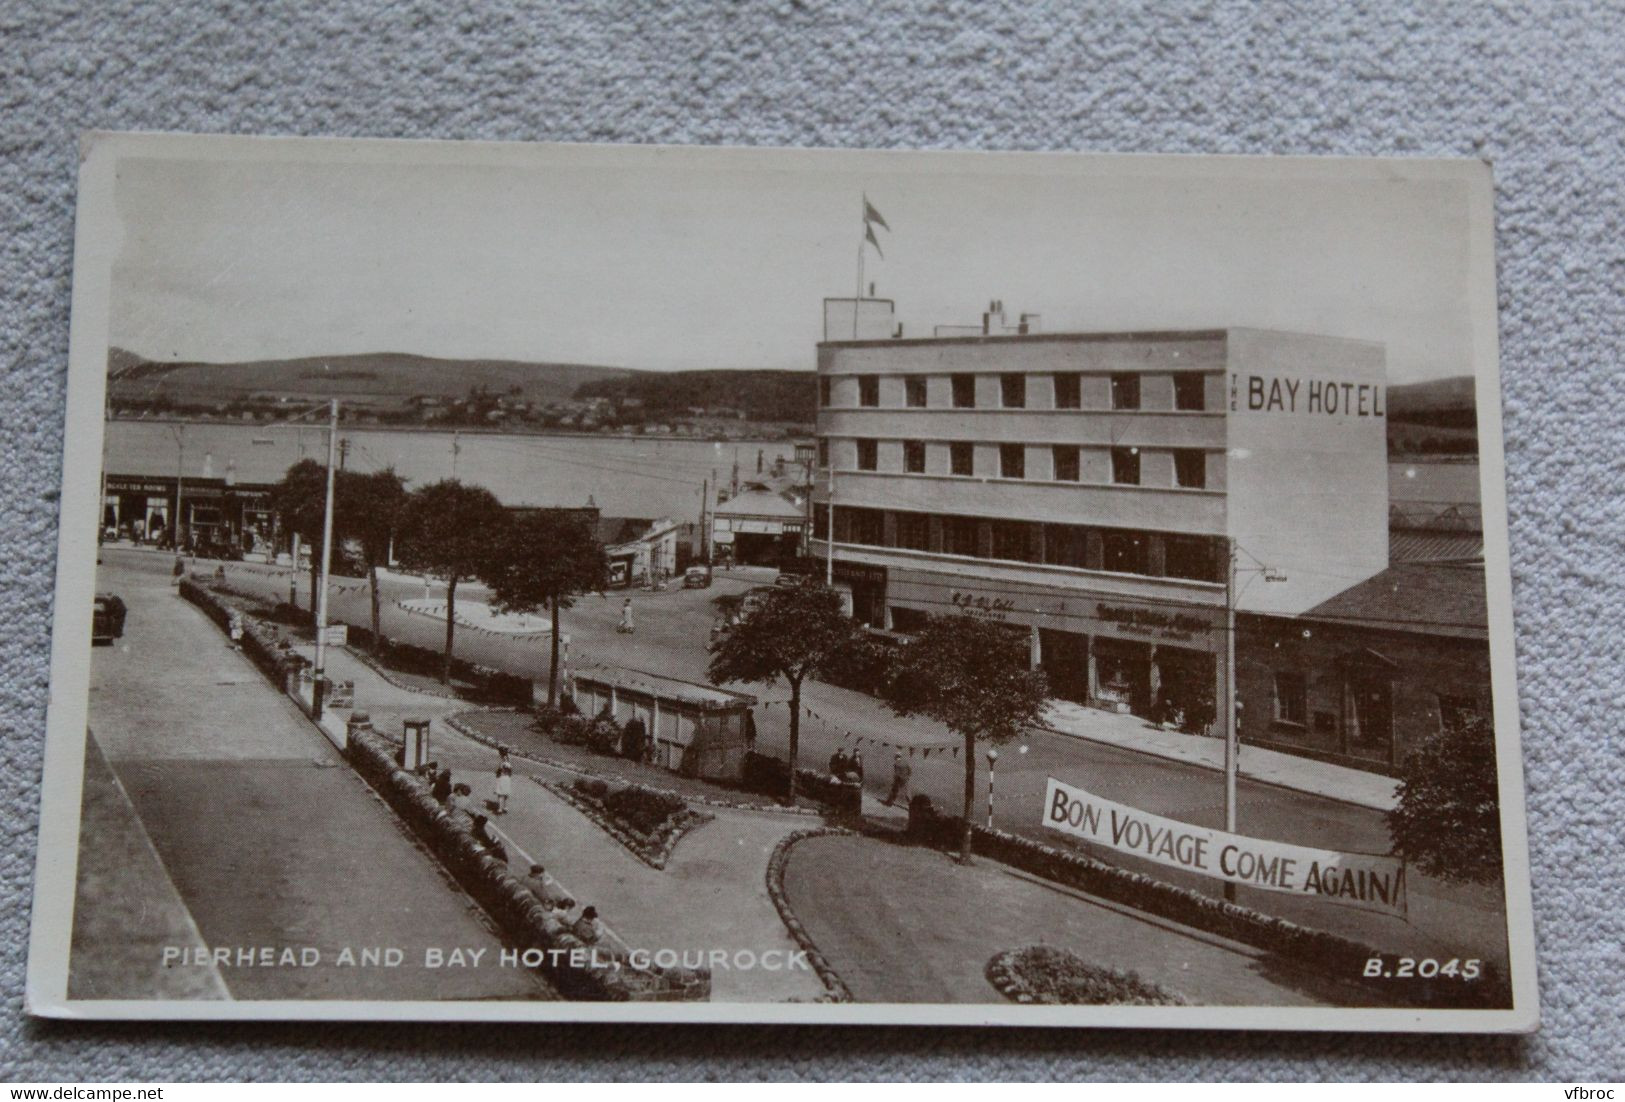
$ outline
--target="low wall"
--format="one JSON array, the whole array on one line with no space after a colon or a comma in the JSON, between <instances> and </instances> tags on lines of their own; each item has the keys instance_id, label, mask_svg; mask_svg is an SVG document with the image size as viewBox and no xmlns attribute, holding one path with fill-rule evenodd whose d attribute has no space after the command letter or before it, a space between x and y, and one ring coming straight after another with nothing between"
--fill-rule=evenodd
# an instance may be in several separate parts
<instances>
[{"instance_id":1,"label":"low wall","mask_svg":"<svg viewBox=\"0 0 1625 1102\"><path fill-rule=\"evenodd\" d=\"M1379 959L1390 974L1400 956L1339 935L1301 925L1192 890L1000 830L972 826L973 852L1049 880L1282 956L1301 965L1361 983L1371 960ZM1466 1009L1510 1007L1510 985L1491 963L1483 962L1480 977L1472 982L1442 977L1401 981L1386 978L1368 985L1372 991L1393 999L1395 1005ZM926 798L918 797L910 806L908 836L919 843L951 851L959 848L963 820L937 813Z\"/></svg>"}]
</instances>

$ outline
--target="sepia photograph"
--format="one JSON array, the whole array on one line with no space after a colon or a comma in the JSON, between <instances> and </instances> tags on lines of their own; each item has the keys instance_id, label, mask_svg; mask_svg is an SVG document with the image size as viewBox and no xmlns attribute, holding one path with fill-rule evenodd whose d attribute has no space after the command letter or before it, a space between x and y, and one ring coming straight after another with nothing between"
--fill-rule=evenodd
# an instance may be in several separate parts
<instances>
[{"instance_id":1,"label":"sepia photograph","mask_svg":"<svg viewBox=\"0 0 1625 1102\"><path fill-rule=\"evenodd\" d=\"M1480 160L1121 156L281 139L89 134L82 147L45 779L28 980L28 1010L52 1018L599 1020L1529 1032L1538 1022L1507 542L1490 166Z\"/></svg>"}]
</instances>

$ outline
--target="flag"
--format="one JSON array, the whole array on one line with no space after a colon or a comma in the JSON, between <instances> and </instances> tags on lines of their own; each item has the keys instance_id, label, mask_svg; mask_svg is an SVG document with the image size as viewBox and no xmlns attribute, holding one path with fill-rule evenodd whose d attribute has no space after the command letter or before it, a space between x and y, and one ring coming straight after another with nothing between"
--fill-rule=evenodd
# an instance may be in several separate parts
<instances>
[{"instance_id":1,"label":"flag","mask_svg":"<svg viewBox=\"0 0 1625 1102\"><path fill-rule=\"evenodd\" d=\"M889 232L889 225L877 209L864 196L864 218L866 225L870 223L877 224Z\"/></svg>"},{"instance_id":2,"label":"flag","mask_svg":"<svg viewBox=\"0 0 1625 1102\"><path fill-rule=\"evenodd\" d=\"M872 224L866 221L865 224L865 236L868 243L874 246L881 258L884 259L883 251L874 233Z\"/></svg>"}]
</instances>

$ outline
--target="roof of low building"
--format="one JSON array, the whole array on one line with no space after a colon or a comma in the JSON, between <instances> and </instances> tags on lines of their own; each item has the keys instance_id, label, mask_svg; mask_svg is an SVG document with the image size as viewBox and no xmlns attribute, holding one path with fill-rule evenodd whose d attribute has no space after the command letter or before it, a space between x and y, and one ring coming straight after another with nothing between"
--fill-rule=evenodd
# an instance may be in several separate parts
<instances>
[{"instance_id":1,"label":"roof of low building","mask_svg":"<svg viewBox=\"0 0 1625 1102\"><path fill-rule=\"evenodd\" d=\"M1301 614L1300 618L1335 622L1378 629L1467 638L1488 638L1486 579L1482 564L1398 563Z\"/></svg>"},{"instance_id":2,"label":"roof of low building","mask_svg":"<svg viewBox=\"0 0 1625 1102\"><path fill-rule=\"evenodd\" d=\"M794 503L781 494L762 487L752 487L741 490L739 494L716 506L714 513L719 516L756 516L779 517L787 519L805 519L805 508Z\"/></svg>"},{"instance_id":3,"label":"roof of low building","mask_svg":"<svg viewBox=\"0 0 1625 1102\"><path fill-rule=\"evenodd\" d=\"M1399 530L1390 528L1389 555L1391 563L1473 563L1482 561L1484 554L1484 540L1481 534Z\"/></svg>"}]
</instances>

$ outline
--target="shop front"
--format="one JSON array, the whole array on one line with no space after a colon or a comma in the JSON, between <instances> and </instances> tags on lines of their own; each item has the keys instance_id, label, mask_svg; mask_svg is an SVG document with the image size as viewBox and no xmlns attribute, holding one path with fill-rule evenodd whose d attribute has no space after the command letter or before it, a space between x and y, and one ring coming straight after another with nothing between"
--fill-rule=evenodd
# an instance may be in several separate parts
<instances>
[{"instance_id":1,"label":"shop front","mask_svg":"<svg viewBox=\"0 0 1625 1102\"><path fill-rule=\"evenodd\" d=\"M1044 586L1015 582L997 583L951 575L851 564L845 574L851 580L855 609L879 599L889 613L888 627L907 632L927 615L968 611L1029 629L1032 664L1045 672L1054 697L1193 731L1203 731L1212 724L1223 671L1224 609L1211 604L1106 594L1076 587Z\"/></svg>"}]
</instances>

